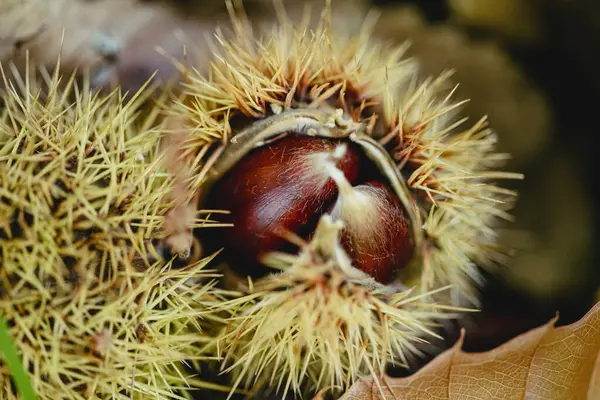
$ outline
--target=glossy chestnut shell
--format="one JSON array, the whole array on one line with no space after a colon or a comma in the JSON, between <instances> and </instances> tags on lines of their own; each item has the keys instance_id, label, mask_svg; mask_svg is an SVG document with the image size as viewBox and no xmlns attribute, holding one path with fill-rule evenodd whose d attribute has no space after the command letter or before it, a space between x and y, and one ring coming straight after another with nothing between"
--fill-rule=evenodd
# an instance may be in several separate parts
<instances>
[{"instance_id":1,"label":"glossy chestnut shell","mask_svg":"<svg viewBox=\"0 0 600 400\"><path fill-rule=\"evenodd\" d=\"M399 199L385 183L384 179L358 145L347 140L312 137L292 134L272 141L251 151L243 157L214 184L206 200L205 208L227 210L232 213L222 220L233 224L232 228L213 230L203 239L214 247L224 246L224 256L230 268L242 276L259 277L273 271L262 265L261 259L264 254L274 251L297 252L297 248L286 239L286 232L291 232L305 239L310 238L320 217L333 210L340 196L338 186L323 167L323 163L332 163L342 173L349 184L355 187L357 193L378 194L365 203L375 216L362 221L369 226L353 223L362 219L351 219L342 232L342 245L351 258L355 267L365 272L381 283L389 283L394 277L396 271L403 268L412 257L414 245L411 235L410 222ZM336 155L336 147L344 146L344 151Z\"/></svg>"}]
</instances>

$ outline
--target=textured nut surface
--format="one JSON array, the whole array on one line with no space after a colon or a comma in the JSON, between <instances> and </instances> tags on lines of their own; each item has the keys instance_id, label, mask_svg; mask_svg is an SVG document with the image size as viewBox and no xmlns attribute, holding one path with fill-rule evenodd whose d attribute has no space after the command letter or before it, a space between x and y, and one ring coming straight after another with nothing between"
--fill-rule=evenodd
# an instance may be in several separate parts
<instances>
[{"instance_id":1,"label":"textured nut surface","mask_svg":"<svg viewBox=\"0 0 600 400\"><path fill-rule=\"evenodd\" d=\"M313 229L318 219L335 200L337 189L335 184L319 165L332 156L337 143L331 140L306 137L287 137L257 149L247 155L230 170L215 186L209 196L207 207L214 209L222 209L231 211L231 220L235 227L222 229L215 233L211 233L216 244L224 246L234 269L241 268L245 265L257 263L263 253L285 249L287 242L284 236L288 230L304 237ZM359 173L360 153L352 146L346 146L346 151L336 163L350 181L356 181ZM256 274L244 268L241 273L252 275Z\"/></svg>"}]
</instances>

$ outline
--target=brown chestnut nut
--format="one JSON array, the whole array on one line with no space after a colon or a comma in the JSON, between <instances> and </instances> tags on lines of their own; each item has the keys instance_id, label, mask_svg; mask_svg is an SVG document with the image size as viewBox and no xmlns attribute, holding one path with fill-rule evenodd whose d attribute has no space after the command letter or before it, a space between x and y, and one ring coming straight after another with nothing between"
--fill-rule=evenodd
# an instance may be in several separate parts
<instances>
[{"instance_id":1,"label":"brown chestnut nut","mask_svg":"<svg viewBox=\"0 0 600 400\"><path fill-rule=\"evenodd\" d=\"M343 246L356 267L381 283L388 283L394 278L397 271L407 265L413 256L414 247L409 218L400 200L390 188L381 182L377 181L369 181L363 184L353 187L338 168L331 164L329 168L330 174L338 186L339 190L338 198L330 212L332 217L342 220L345 225L341 235Z\"/></svg>"},{"instance_id":2,"label":"brown chestnut nut","mask_svg":"<svg viewBox=\"0 0 600 400\"><path fill-rule=\"evenodd\" d=\"M335 201L338 189L336 184L330 177L325 165L334 164L349 182L354 182L358 179L361 156L355 145L332 140L302 136L288 136L255 149L244 157L217 182L210 192L207 203L210 208L231 211L229 222L233 223L233 227L210 232L213 241L225 247L225 256L229 259L231 268L244 275L262 276L269 271L258 262L262 254L285 249L290 243L282 237L286 230L307 237L314 229L319 218Z\"/></svg>"}]
</instances>

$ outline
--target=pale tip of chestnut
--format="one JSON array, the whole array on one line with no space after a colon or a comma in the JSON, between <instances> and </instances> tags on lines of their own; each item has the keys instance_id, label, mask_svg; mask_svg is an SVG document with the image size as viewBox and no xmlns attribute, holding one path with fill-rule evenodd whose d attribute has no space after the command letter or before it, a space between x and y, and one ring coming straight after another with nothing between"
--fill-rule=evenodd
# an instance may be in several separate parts
<instances>
[{"instance_id":1,"label":"pale tip of chestnut","mask_svg":"<svg viewBox=\"0 0 600 400\"><path fill-rule=\"evenodd\" d=\"M327 176L332 179L335 183L338 189L339 193L338 199L336 202L336 208L338 203L350 201L351 205L354 197L358 194L359 199L361 194L356 192L342 171L337 167L336 163L334 159L330 161L325 163L324 166ZM345 151L345 144L343 149L341 144L340 146L337 146L332 155L332 159L336 156L336 152L341 148L340 152L341 151Z\"/></svg>"},{"instance_id":2,"label":"pale tip of chestnut","mask_svg":"<svg viewBox=\"0 0 600 400\"><path fill-rule=\"evenodd\" d=\"M393 279L397 271L406 266L412 257L414 244L410 232L407 214L399 199L391 189L379 181L371 181L353 187L341 170L332 163L327 163L326 168L330 177L338 187L338 196L330 212L333 217L341 220L345 224L342 233L342 245L349 254L355 267L365 272L379 282L388 284Z\"/></svg>"},{"instance_id":3,"label":"pale tip of chestnut","mask_svg":"<svg viewBox=\"0 0 600 400\"><path fill-rule=\"evenodd\" d=\"M341 173L346 180L344 173L336 167L345 157L348 151L348 147L346 143L340 143L335 146L333 150L325 152L318 152L305 156L312 174L320 174L322 180L321 184L324 184L327 180L331 178L331 170L332 166Z\"/></svg>"},{"instance_id":4,"label":"pale tip of chestnut","mask_svg":"<svg viewBox=\"0 0 600 400\"><path fill-rule=\"evenodd\" d=\"M347 144L345 143L339 143L335 148L331 154L331 156L332 160L336 161L336 162L341 160L343 158L347 151Z\"/></svg>"}]
</instances>

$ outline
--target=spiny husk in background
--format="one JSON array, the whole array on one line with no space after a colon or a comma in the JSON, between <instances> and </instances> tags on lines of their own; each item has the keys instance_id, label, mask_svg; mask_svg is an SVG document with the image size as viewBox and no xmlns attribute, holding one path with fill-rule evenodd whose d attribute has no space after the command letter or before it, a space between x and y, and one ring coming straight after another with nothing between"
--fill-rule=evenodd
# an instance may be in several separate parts
<instances>
[{"instance_id":1,"label":"spiny husk in background","mask_svg":"<svg viewBox=\"0 0 600 400\"><path fill-rule=\"evenodd\" d=\"M261 126L255 122L300 108L308 110L305 114L331 111L329 119L296 124L303 129L310 125L341 130L352 127L378 141L385 149L406 181L412 198L404 207L414 207L413 224L423 237L416 249L417 272L413 278L380 289L399 295L386 298L387 312L372 305L379 287L364 280L355 282L355 290L323 293L320 286L342 288L354 279L347 269L335 274L325 271L319 262L307 264L300 255L280 276L264 278L255 284L261 291L250 293L230 323L237 327L226 329L220 345L222 350L238 361L238 382L278 382L297 391L307 382L311 385L332 384L343 385L363 373L381 372L384 364L402 359L415 348L409 344L429 331L425 327L433 315L412 310L399 315L408 305L399 300L411 298L400 284L414 286L412 294L430 301L440 300L449 306L459 304L464 298L477 303L478 265L491 266L503 255L496 247L495 225L499 219L511 219L507 211L516 193L496 186L495 180L520 178L519 174L497 172L493 169L504 162L506 155L494 153L496 137L486 126L485 118L463 131L459 128L465 121L454 116L461 103L452 102L447 73L419 84L416 79L417 63L401 58L407 46L393 47L375 42L370 35L373 20L368 18L361 33L350 38L330 31L331 12L327 7L318 26L311 30L309 19L299 25L293 25L280 8L281 24L265 34L255 34L244 16L233 12L233 39L218 31L214 58L207 77L193 69L182 68L186 74L186 98L173 106L171 119L180 125L172 137L188 136L181 149L182 158L194 171L189 180L191 191L201 198L214 178L224 173L223 167L242 155L230 152L244 145L248 137L236 141L235 137L244 128ZM331 339L330 331L304 326L307 321L319 321L331 301L345 308L333 317L345 334ZM291 312L286 326L278 310L292 307L297 298L293 295L298 287L306 287L305 297L314 296L301 315ZM381 318L391 329L373 328L378 318L365 322L368 313ZM451 297L438 291L449 285L454 286ZM330 360L325 356L334 350L342 353ZM312 270L298 275L301 267ZM364 293L356 298L347 293ZM364 340L363 346L349 345Z\"/></svg>"},{"instance_id":2,"label":"spiny husk in background","mask_svg":"<svg viewBox=\"0 0 600 400\"><path fill-rule=\"evenodd\" d=\"M204 268L208 260L200 260L182 269L171 269L171 263L162 261L152 242L162 240L164 215L171 206L168 200L173 180L158 168L161 160L157 152L160 134L153 127L156 112L139 119L139 107L143 97L141 92L126 104L118 91L105 96L94 93L87 84L79 85L57 74L50 76L42 71L43 80L34 82L16 77L9 81L2 68L5 88L0 126L0 313L6 318L35 390L42 399L127 398L181 398L187 387L215 387L186 372L186 361L196 363L206 358L199 349L207 342L202 326L216 317L209 311L220 296L213 288L215 275ZM6 366L0 363L0 399L16 399Z\"/></svg>"}]
</instances>

